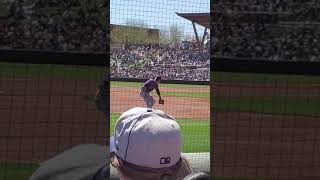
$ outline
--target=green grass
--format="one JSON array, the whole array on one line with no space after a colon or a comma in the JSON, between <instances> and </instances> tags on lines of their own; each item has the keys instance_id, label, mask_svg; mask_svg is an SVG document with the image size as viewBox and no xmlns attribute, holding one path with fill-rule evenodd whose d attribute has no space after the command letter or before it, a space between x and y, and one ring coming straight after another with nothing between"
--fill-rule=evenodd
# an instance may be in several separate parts
<instances>
[{"instance_id":1,"label":"green grass","mask_svg":"<svg viewBox=\"0 0 320 180\"><path fill-rule=\"evenodd\" d=\"M320 107L320 102L319 98L302 98L288 97L284 100L287 97L260 98L242 97L227 97L225 98L216 99L219 101L213 101L215 108L226 110L244 111L248 111L270 113L293 114L304 115L320 115L317 111L318 107ZM105 68L95 67L77 66L55 65L24 64L10 63L0 63L0 77L3 78L35 78L33 77L47 79L52 78L57 79L61 78L70 79L101 79L105 72ZM275 82L282 83L280 82L291 83L320 83L320 76L280 75L242 73L237 73L213 72L213 76L212 78L214 82L244 82L248 83L269 82L273 83ZM209 98L209 92L162 92L163 96L187 97L196 98ZM203 85L166 84L161 84L160 87L179 88L206 88L209 86ZM111 87L139 87L143 84L139 82L119 82L111 81Z\"/></svg>"},{"instance_id":2,"label":"green grass","mask_svg":"<svg viewBox=\"0 0 320 180\"><path fill-rule=\"evenodd\" d=\"M265 113L276 114L297 115L318 116L320 115L319 111L320 103L320 96L316 97L213 97L212 100L213 104L213 108L230 111L245 111Z\"/></svg>"},{"instance_id":3,"label":"green grass","mask_svg":"<svg viewBox=\"0 0 320 180\"><path fill-rule=\"evenodd\" d=\"M144 84L141 82L129 82L115 81L111 81L110 83L111 87L140 87ZM172 84L160 83L160 89L161 87L172 88L201 88L208 87L208 85L196 85L180 84Z\"/></svg>"},{"instance_id":4,"label":"green grass","mask_svg":"<svg viewBox=\"0 0 320 180\"><path fill-rule=\"evenodd\" d=\"M29 78L52 79L50 78L59 79L63 78L68 79L77 79L82 80L101 79L105 74L106 69L99 67L76 66L60 65L52 65L30 64L26 64L4 63L0 63L0 77L5 78L10 78L14 77L17 78Z\"/></svg>"},{"instance_id":5,"label":"green grass","mask_svg":"<svg viewBox=\"0 0 320 180\"><path fill-rule=\"evenodd\" d=\"M203 120L181 119L177 119L177 121L181 127L183 139L183 144L182 151L186 153L197 152L209 152L210 150L210 124L209 120ZM111 113L110 116L110 135L113 136L114 131L114 127L117 119L119 118L120 114L116 113Z\"/></svg>"},{"instance_id":6,"label":"green grass","mask_svg":"<svg viewBox=\"0 0 320 180\"><path fill-rule=\"evenodd\" d=\"M320 76L315 76L295 75L285 75L273 74L253 73L242 73L222 72L213 72L211 76L211 79L215 82L238 82L247 83L254 82L256 83L261 82L261 83L265 82L269 82L273 83L277 81L277 82L296 83L304 83L308 84L313 83L320 83Z\"/></svg>"},{"instance_id":7,"label":"green grass","mask_svg":"<svg viewBox=\"0 0 320 180\"><path fill-rule=\"evenodd\" d=\"M199 98L209 98L210 96L209 90L208 86L204 85L195 85L175 84L165 84L161 83L159 88L162 96L165 98L166 96L175 97L180 97ZM143 85L142 84L141 82L125 82L115 81L111 81L111 87L118 87L139 88ZM192 89L190 88L195 89L197 88L203 90L203 88L208 88L208 92L178 92L180 88L181 89ZM177 88L177 90L168 92L169 91L163 91L160 89L165 87L166 88ZM156 92L154 91L153 91L149 94L156 96Z\"/></svg>"},{"instance_id":8,"label":"green grass","mask_svg":"<svg viewBox=\"0 0 320 180\"><path fill-rule=\"evenodd\" d=\"M3 180L28 180L29 178L32 174L37 168L38 166L34 164L20 164L10 163L6 163L4 164L0 164L0 179Z\"/></svg>"},{"instance_id":9,"label":"green grass","mask_svg":"<svg viewBox=\"0 0 320 180\"><path fill-rule=\"evenodd\" d=\"M184 97L195 98L199 98L208 99L210 96L209 90L208 92L167 92L163 91L165 92L161 92L161 96L165 98L164 99L169 96L170 97ZM149 94L152 94L150 95L157 96L156 93L157 92L153 92Z\"/></svg>"},{"instance_id":10,"label":"green grass","mask_svg":"<svg viewBox=\"0 0 320 180\"><path fill-rule=\"evenodd\" d=\"M100 67L76 66L59 65L31 64L5 63L0 63L0 72L2 77L12 77L13 73L17 77L25 78L28 77L38 77L40 73L40 78L61 77L65 76L72 78L83 78L87 79L89 74L90 78L100 76L107 70ZM320 76L289 75L259 74L261 73L241 73L219 72L213 72L211 78L215 82L241 82L245 83L256 82L254 83L263 82L273 82L302 83L320 83ZM124 82L111 82L111 87L140 87L142 83ZM194 85L172 84L163 84L163 87L176 87L180 88L201 87L206 85ZM26 71L26 67L28 67L28 72ZM53 75L50 73L54 72Z\"/></svg>"}]
</instances>

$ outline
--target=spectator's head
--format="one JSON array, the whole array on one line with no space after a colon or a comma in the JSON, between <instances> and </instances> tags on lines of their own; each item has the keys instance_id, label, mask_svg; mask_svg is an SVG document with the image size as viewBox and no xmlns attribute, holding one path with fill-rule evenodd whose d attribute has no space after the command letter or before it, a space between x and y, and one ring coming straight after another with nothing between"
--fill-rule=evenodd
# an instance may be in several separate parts
<instances>
[{"instance_id":1,"label":"spectator's head","mask_svg":"<svg viewBox=\"0 0 320 180\"><path fill-rule=\"evenodd\" d=\"M151 180L169 180L182 179L186 176L191 173L191 169L188 163L181 155L181 133L179 125L173 117L164 113L163 111L136 107L122 114L116 123L115 128L115 135L111 145L113 151L111 154L111 163L117 170L121 180L134 180L138 179Z\"/></svg>"},{"instance_id":2,"label":"spectator's head","mask_svg":"<svg viewBox=\"0 0 320 180\"><path fill-rule=\"evenodd\" d=\"M157 76L155 80L157 84L158 82L158 85L161 81L161 77L159 76Z\"/></svg>"}]
</instances>

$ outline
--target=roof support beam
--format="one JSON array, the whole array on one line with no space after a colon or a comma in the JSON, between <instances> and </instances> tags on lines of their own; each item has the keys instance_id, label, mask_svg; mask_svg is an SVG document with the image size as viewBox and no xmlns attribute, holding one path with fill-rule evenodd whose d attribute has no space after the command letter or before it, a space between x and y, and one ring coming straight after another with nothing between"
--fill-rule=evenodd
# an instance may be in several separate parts
<instances>
[{"instance_id":1,"label":"roof support beam","mask_svg":"<svg viewBox=\"0 0 320 180\"><path fill-rule=\"evenodd\" d=\"M205 26L205 28L202 39L201 43L202 47L204 45L204 41L207 35L207 28Z\"/></svg>"},{"instance_id":2,"label":"roof support beam","mask_svg":"<svg viewBox=\"0 0 320 180\"><path fill-rule=\"evenodd\" d=\"M196 27L194 22L192 20L192 23L194 31L196 38L197 42L200 43L200 42L197 31Z\"/></svg>"}]
</instances>

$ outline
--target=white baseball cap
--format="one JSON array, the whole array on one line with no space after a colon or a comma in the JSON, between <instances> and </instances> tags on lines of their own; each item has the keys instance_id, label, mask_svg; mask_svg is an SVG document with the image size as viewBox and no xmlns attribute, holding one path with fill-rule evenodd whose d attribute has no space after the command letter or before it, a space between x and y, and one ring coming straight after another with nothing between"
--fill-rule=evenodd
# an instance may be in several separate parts
<instances>
[{"instance_id":1,"label":"white baseball cap","mask_svg":"<svg viewBox=\"0 0 320 180\"><path fill-rule=\"evenodd\" d=\"M111 138L110 147L113 152L124 161L135 165L150 168L161 168L170 167L176 164L180 160L181 152L181 133L180 126L173 117L162 112L164 111L145 108L137 107L124 112L117 121L115 127L115 133L113 138Z\"/></svg>"}]
</instances>

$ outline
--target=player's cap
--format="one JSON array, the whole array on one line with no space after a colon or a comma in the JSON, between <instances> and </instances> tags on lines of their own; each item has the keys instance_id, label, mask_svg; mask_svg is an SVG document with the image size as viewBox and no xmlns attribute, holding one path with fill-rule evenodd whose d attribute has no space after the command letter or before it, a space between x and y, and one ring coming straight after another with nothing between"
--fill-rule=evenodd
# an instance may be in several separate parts
<instances>
[{"instance_id":1,"label":"player's cap","mask_svg":"<svg viewBox=\"0 0 320 180\"><path fill-rule=\"evenodd\" d=\"M117 121L115 127L115 133L110 145L111 150L116 154L117 158L121 158L122 161L138 166L150 168L164 168L173 166L179 161L181 153L181 133L180 126L173 117L160 110L136 107L124 112Z\"/></svg>"},{"instance_id":2,"label":"player's cap","mask_svg":"<svg viewBox=\"0 0 320 180\"><path fill-rule=\"evenodd\" d=\"M157 76L155 80L158 81L156 80L160 80L163 79L159 76Z\"/></svg>"}]
</instances>

